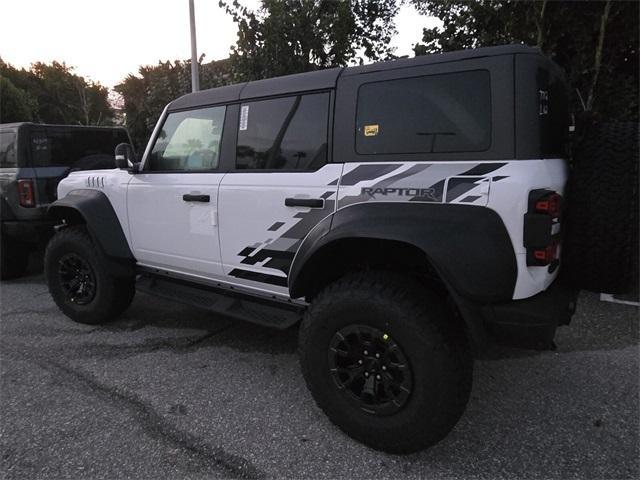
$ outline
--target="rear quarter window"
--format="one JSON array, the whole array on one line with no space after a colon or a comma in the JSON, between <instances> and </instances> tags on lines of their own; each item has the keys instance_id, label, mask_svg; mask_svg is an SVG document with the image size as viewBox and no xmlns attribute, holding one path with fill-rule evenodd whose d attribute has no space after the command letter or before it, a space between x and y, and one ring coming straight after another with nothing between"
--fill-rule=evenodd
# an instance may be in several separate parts
<instances>
[{"instance_id":1,"label":"rear quarter window","mask_svg":"<svg viewBox=\"0 0 640 480\"><path fill-rule=\"evenodd\" d=\"M540 68L537 75L538 89L538 116L540 123L540 147L542 155L546 157L561 156L565 154L567 135L569 123L567 88L562 78L551 76L549 72Z\"/></svg>"},{"instance_id":2,"label":"rear quarter window","mask_svg":"<svg viewBox=\"0 0 640 480\"><path fill-rule=\"evenodd\" d=\"M12 168L17 166L17 134L13 131L0 131L0 168Z\"/></svg>"},{"instance_id":3,"label":"rear quarter window","mask_svg":"<svg viewBox=\"0 0 640 480\"><path fill-rule=\"evenodd\" d=\"M62 166L74 169L115 168L114 154L115 146L120 143L128 143L129 139L125 131L117 129L111 130L85 130L79 129L61 130L43 130L31 132L31 150L33 166Z\"/></svg>"},{"instance_id":4,"label":"rear quarter window","mask_svg":"<svg viewBox=\"0 0 640 480\"><path fill-rule=\"evenodd\" d=\"M491 97L490 74L485 70L470 71L390 80L365 84L360 87L358 93L356 128L356 151L360 154L390 154L464 152L478 152L487 150L491 144Z\"/></svg>"}]
</instances>

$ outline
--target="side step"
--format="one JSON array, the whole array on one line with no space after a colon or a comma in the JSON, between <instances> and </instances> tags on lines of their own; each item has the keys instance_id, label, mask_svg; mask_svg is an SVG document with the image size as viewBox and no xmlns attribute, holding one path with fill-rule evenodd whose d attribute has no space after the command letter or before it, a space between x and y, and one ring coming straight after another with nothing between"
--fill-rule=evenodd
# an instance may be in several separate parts
<instances>
[{"instance_id":1,"label":"side step","mask_svg":"<svg viewBox=\"0 0 640 480\"><path fill-rule=\"evenodd\" d=\"M267 299L257 298L206 285L198 284L182 280L143 274L137 280L136 289L145 293L211 311L221 315L282 330L291 327L300 320L304 311L304 307L299 305L280 302L272 302Z\"/></svg>"}]
</instances>

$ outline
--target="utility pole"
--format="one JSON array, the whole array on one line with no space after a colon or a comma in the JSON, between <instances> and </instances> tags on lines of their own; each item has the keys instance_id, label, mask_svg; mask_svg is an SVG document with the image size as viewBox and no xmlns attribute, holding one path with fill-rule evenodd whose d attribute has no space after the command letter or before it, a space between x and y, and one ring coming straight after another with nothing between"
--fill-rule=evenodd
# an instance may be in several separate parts
<instances>
[{"instance_id":1,"label":"utility pole","mask_svg":"<svg viewBox=\"0 0 640 480\"><path fill-rule=\"evenodd\" d=\"M192 92L195 92L199 90L199 74L197 53L196 38L195 16L194 7L194 0L189 0L190 29L191 45L191 72L192 88Z\"/></svg>"}]
</instances>

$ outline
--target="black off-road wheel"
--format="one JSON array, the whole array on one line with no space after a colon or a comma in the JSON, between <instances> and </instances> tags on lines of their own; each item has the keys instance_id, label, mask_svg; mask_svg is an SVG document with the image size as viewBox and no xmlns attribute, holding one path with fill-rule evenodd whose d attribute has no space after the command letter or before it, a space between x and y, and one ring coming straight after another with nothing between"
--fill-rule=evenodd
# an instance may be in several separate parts
<instances>
[{"instance_id":1,"label":"black off-road wheel","mask_svg":"<svg viewBox=\"0 0 640 480\"><path fill-rule=\"evenodd\" d=\"M0 278L4 280L16 278L23 276L27 268L30 251L28 247L13 239L9 238L3 236L0 241Z\"/></svg>"},{"instance_id":2,"label":"black off-road wheel","mask_svg":"<svg viewBox=\"0 0 640 480\"><path fill-rule=\"evenodd\" d=\"M45 254L45 274L50 292L55 302L64 314L76 322L88 324L100 324L113 320L129 306L135 294L135 279L133 275L126 277L114 277L109 270L109 262L95 245L84 226L72 226L57 232L48 244Z\"/></svg>"},{"instance_id":3,"label":"black off-road wheel","mask_svg":"<svg viewBox=\"0 0 640 480\"><path fill-rule=\"evenodd\" d=\"M330 285L313 300L301 325L299 336L299 356L304 378L317 404L337 426L353 438L373 448L391 453L409 453L423 450L444 438L456 424L465 409L471 391L473 359L464 336L439 298L416 283L397 275L380 272L351 274Z\"/></svg>"},{"instance_id":4,"label":"black off-road wheel","mask_svg":"<svg viewBox=\"0 0 640 480\"><path fill-rule=\"evenodd\" d=\"M638 196L638 173L639 163L637 123L605 123L590 127L575 149L567 190L567 206L565 222L566 234L563 245L563 275L573 286L595 292L622 293L629 291L638 280Z\"/></svg>"}]
</instances>

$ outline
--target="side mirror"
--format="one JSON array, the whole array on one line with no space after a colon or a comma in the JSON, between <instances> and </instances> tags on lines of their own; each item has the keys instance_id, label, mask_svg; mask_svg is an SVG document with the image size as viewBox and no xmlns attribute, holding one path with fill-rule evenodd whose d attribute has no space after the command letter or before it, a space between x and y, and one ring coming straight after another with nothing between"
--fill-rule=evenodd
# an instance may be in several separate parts
<instances>
[{"instance_id":1,"label":"side mirror","mask_svg":"<svg viewBox=\"0 0 640 480\"><path fill-rule=\"evenodd\" d=\"M115 148L115 163L117 168L122 169L128 169L134 166L135 160L135 154L133 148L130 144L126 143L119 143Z\"/></svg>"}]
</instances>

